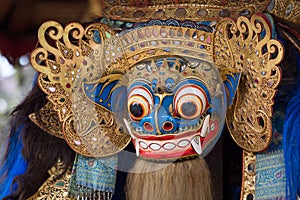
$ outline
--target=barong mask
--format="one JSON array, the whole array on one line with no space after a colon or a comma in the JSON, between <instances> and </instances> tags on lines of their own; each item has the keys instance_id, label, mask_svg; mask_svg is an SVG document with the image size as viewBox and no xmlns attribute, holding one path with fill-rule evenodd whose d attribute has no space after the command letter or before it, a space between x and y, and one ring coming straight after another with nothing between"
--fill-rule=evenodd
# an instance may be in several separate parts
<instances>
[{"instance_id":1,"label":"barong mask","mask_svg":"<svg viewBox=\"0 0 300 200\"><path fill-rule=\"evenodd\" d=\"M267 149L272 138L272 108L277 87L281 78L281 72L278 66L283 57L283 47L275 38L274 26L268 14L254 14L265 10L270 1L208 1L204 4L181 1L175 3L147 1L145 5L139 1L102 1L103 14L108 20L101 20L106 23L94 23L84 26L78 23L70 23L64 27L57 22L51 21L44 23L38 31L39 46L31 53L31 64L39 73L37 80L40 87L47 96L48 102L39 112L30 115L31 120L46 132L65 140L74 151L84 156L93 157L105 157L114 155L121 151L132 141L135 147L136 155L148 161L161 162L190 159L197 156L205 157L215 145L222 131L225 120L233 140L244 150L244 172L241 198L245 199L254 194L255 186L255 173L251 170L255 163L255 153ZM275 1L272 10L273 14L286 13L281 18L289 18L298 9L290 9L285 12L281 10L283 2ZM234 19L223 18L229 16Z\"/></svg>"},{"instance_id":2,"label":"barong mask","mask_svg":"<svg viewBox=\"0 0 300 200\"><path fill-rule=\"evenodd\" d=\"M143 60L133 65L127 73L122 76L120 81L116 85L112 86L108 83L104 89L103 88L107 82L85 83L83 87L86 95L91 101L95 102L99 105L103 105L107 98L105 89L110 88L111 97L110 100L111 108L118 123L123 125L123 129L132 137L136 150L137 156L156 160L165 159L176 159L206 153L212 146L207 145L213 142L215 143L221 131L219 127L223 127L225 115L225 100L224 96L225 92L218 70L213 64L208 61L192 59L183 57L163 57L159 56L147 60ZM169 47L167 51L172 51ZM203 57L208 57L204 53Z\"/></svg>"},{"instance_id":3,"label":"barong mask","mask_svg":"<svg viewBox=\"0 0 300 200\"><path fill-rule=\"evenodd\" d=\"M39 72L38 81L41 88L47 95L49 101L38 114L30 114L31 120L44 130L67 141L71 148L81 155L93 157L103 157L115 154L123 150L132 139L135 146L137 156L154 161L179 160L197 156L204 157L215 145L222 131L225 119L234 141L244 149L251 152L259 152L267 148L271 140L272 130L271 122L273 99L281 77L281 72L277 65L281 61L283 54L283 47L272 35L272 28L265 14L256 14L249 19L241 16L236 20L224 19L209 26L186 21L182 22L174 20L160 21L156 20L148 23L141 23L127 30L117 33L107 25L100 23L94 23L84 27L78 23L71 23L64 27L53 21L44 23L39 30L39 47L34 50L31 56L32 65ZM253 192L250 186L245 194Z\"/></svg>"},{"instance_id":4,"label":"barong mask","mask_svg":"<svg viewBox=\"0 0 300 200\"><path fill-rule=\"evenodd\" d=\"M96 3L98 22L83 25L79 23L70 23L65 26L53 21L45 22L38 31L38 44L31 56L32 67L38 72L35 81L46 95L48 100L45 106L38 111L29 115L31 121L48 133L66 141L76 153L72 167L57 157L57 162L49 171L49 177L31 199L44 198L58 199L96 197L109 199L118 194L116 186L125 190L127 199L212 199L210 174L204 157L210 152L220 137L225 121L232 138L243 149L243 173L240 199L258 199L271 194L276 189L276 197L297 193L290 188L284 189L284 184L292 186L298 180L290 167L291 157L296 167L298 162L294 158L296 146L292 135L299 135L297 131L288 130L282 135L292 141L289 145L281 147L281 135L283 116L281 111L285 110L280 101L293 93L288 90L296 81L293 73L297 66L298 52L290 53L299 48L299 35L296 30L300 22L299 1L295 0L223 0L194 1L184 0L168 1L146 0L101 0ZM23 141L31 141L32 129L36 134L40 130L28 123L31 127L22 133ZM121 171L128 172L125 189L117 174ZM294 113L291 117L286 115L287 123L294 127L296 112L288 102ZM283 46L277 39L276 31L279 38L287 48L284 62L280 63L284 56ZM279 64L284 68L283 80L281 84L281 72ZM50 143L61 140L50 137ZM135 151L130 149L129 142L134 145ZM274 96L276 95L276 105L273 110ZM129 166L122 167L124 159ZM40 151L34 151L32 155L39 155ZM176 178L175 185L169 178ZM280 83L280 89L278 94L276 88ZM272 16L276 17L276 28ZM50 151L45 157L52 156ZM44 144L39 142L38 148ZM18 108L14 112L23 110Z\"/></svg>"}]
</instances>

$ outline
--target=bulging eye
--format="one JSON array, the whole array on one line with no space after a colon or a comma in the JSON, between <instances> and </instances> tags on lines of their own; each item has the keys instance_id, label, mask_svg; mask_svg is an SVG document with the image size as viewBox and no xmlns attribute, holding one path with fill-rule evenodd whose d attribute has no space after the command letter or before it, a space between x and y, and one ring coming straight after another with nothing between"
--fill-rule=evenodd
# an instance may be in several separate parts
<instances>
[{"instance_id":1,"label":"bulging eye","mask_svg":"<svg viewBox=\"0 0 300 200\"><path fill-rule=\"evenodd\" d=\"M176 92L174 101L175 111L179 116L185 119L194 119L198 117L204 113L208 107L209 105L206 94L204 90L198 86L194 85L187 85L189 86L184 86L181 88Z\"/></svg>"},{"instance_id":2,"label":"bulging eye","mask_svg":"<svg viewBox=\"0 0 300 200\"><path fill-rule=\"evenodd\" d=\"M130 116L133 120L138 121L142 119L142 118L148 114L150 109L147 100L140 96L136 96L131 98L130 98L128 103L128 108L130 115Z\"/></svg>"},{"instance_id":3,"label":"bulging eye","mask_svg":"<svg viewBox=\"0 0 300 200\"><path fill-rule=\"evenodd\" d=\"M152 95L147 88L141 87L135 87L129 92L128 99L128 109L131 119L136 121L140 121L141 119L149 114L150 114L151 108L154 104L154 101Z\"/></svg>"}]
</instances>

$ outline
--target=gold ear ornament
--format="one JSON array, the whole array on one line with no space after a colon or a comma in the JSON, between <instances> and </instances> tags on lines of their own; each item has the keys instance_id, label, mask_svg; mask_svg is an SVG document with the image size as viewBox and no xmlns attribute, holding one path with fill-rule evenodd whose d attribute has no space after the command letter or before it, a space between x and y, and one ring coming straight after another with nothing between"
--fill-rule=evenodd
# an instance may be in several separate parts
<instances>
[{"instance_id":1,"label":"gold ear ornament","mask_svg":"<svg viewBox=\"0 0 300 200\"><path fill-rule=\"evenodd\" d=\"M271 38L271 31L268 23L261 15L253 15L250 20L244 17L239 17L236 24L230 21L224 21L218 25L225 28L231 25L228 31L220 33L218 38L221 40L227 39L227 45L224 41L222 48L227 48L231 49L231 55L234 66L241 70L241 77L236 96L235 101L232 106L228 108L227 115L227 124L230 132L236 143L244 149L253 152L257 152L262 151L267 148L270 142L272 134L272 106L274 103L273 99L276 93L276 88L281 79L281 71L278 65L283 57L284 51L283 47L279 41ZM215 62L220 63L224 62L224 57L217 56L220 59ZM233 64L228 63L229 66ZM223 55L221 53L217 55ZM227 30L222 28L222 30Z\"/></svg>"},{"instance_id":2,"label":"gold ear ornament","mask_svg":"<svg viewBox=\"0 0 300 200\"><path fill-rule=\"evenodd\" d=\"M112 114L106 110L101 108L95 108L95 105L86 100L81 88L82 81L83 82L100 78L105 69L101 68L104 41L115 33L107 26L102 24L92 24L84 28L80 23L70 23L64 29L58 22L50 21L43 24L39 30L38 35L40 46L33 51L31 57L31 61L33 66L37 71L41 72L38 78L38 83L43 92L47 94L47 98L57 113L58 121L61 125L64 138L73 149L83 155L98 157L106 156L114 154L122 150L130 142L130 138L127 134L122 133L118 125L114 122ZM45 127L45 125L40 126Z\"/></svg>"},{"instance_id":3,"label":"gold ear ornament","mask_svg":"<svg viewBox=\"0 0 300 200\"><path fill-rule=\"evenodd\" d=\"M272 38L272 31L270 26L266 19L261 15L254 15L249 19L243 17L239 17L236 24L226 20L218 25L225 28L229 27L228 31L220 33L218 38L225 41L222 44L224 49L231 48L234 53L231 55L234 66L238 67L241 71L241 76L235 99L233 103L227 110L226 122L230 133L235 142L243 149L243 176L241 192L241 199L253 198L255 193L255 170L256 158L255 153L263 151L269 147L272 137L272 118L274 99L276 92L276 88L280 82L281 78L281 71L279 64L283 58L284 54L284 49L282 44L277 40ZM224 63L224 57L219 56L216 62Z\"/></svg>"}]
</instances>

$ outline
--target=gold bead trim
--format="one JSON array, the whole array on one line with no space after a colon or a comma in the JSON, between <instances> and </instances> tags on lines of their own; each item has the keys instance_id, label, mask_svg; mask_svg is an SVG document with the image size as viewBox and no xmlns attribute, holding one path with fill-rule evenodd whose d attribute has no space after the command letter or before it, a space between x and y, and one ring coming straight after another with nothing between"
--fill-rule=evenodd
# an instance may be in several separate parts
<instances>
[{"instance_id":1,"label":"gold bead trim","mask_svg":"<svg viewBox=\"0 0 300 200\"><path fill-rule=\"evenodd\" d=\"M249 16L255 13L264 11L270 0L251 1L247 0L236 1L232 0L223 1L217 0L209 0L205 1L197 0L179 0L175 1L167 0L168 1L150 0L141 2L132 0L125 1L121 0L102 0L103 14L108 18L118 20L136 22L148 21L152 19L158 19L162 20L169 19L201 21L210 20L217 20L226 17L238 18L240 16Z\"/></svg>"},{"instance_id":2,"label":"gold bead trim","mask_svg":"<svg viewBox=\"0 0 300 200\"><path fill-rule=\"evenodd\" d=\"M272 14L280 18L288 21L298 25L300 24L300 1L294 0L272 0L269 6L268 7L268 11Z\"/></svg>"}]
</instances>

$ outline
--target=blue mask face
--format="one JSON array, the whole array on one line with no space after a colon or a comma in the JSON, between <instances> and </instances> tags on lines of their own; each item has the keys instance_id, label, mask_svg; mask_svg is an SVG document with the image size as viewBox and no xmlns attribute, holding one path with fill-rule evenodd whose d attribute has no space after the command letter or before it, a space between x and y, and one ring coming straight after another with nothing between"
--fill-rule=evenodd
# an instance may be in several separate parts
<instances>
[{"instance_id":1,"label":"blue mask face","mask_svg":"<svg viewBox=\"0 0 300 200\"><path fill-rule=\"evenodd\" d=\"M113 109L120 119L125 121L125 128L131 135L134 140L139 155L151 158L162 159L172 157L172 152L181 157L187 154L198 154L204 156L212 149L220 135L224 123L226 106L224 87L216 67L211 63L206 61L174 56L175 57L158 57L138 63L129 70L123 77L121 82L127 85L126 90L115 92L112 94L114 101L120 103L112 103L117 109Z\"/></svg>"},{"instance_id":2,"label":"blue mask face","mask_svg":"<svg viewBox=\"0 0 300 200\"><path fill-rule=\"evenodd\" d=\"M139 62L134 65L124 74L114 74L98 82L97 85L85 83L85 94L96 103L112 111L118 124L123 127L124 131L130 134L134 142L138 156L154 159L165 159L197 155L204 156L211 150L216 143L222 131L225 119L226 105L226 94L223 83L218 70L208 57L206 60L186 57L172 56L158 56Z\"/></svg>"},{"instance_id":3,"label":"blue mask face","mask_svg":"<svg viewBox=\"0 0 300 200\"><path fill-rule=\"evenodd\" d=\"M144 68L138 69L139 73L144 73L146 78L139 78L131 83L127 91L128 95L127 97L129 118L132 122L131 125L134 131L140 134L162 135L167 134L180 134L189 131L194 131L200 129L204 119L208 115L210 115L211 99L208 89L204 82L196 76L185 77L177 70L185 64L183 60L178 58L168 58L160 59L154 61L157 68L154 70L160 69L160 73L155 72L155 76L149 74L149 67L146 63Z\"/></svg>"}]
</instances>

